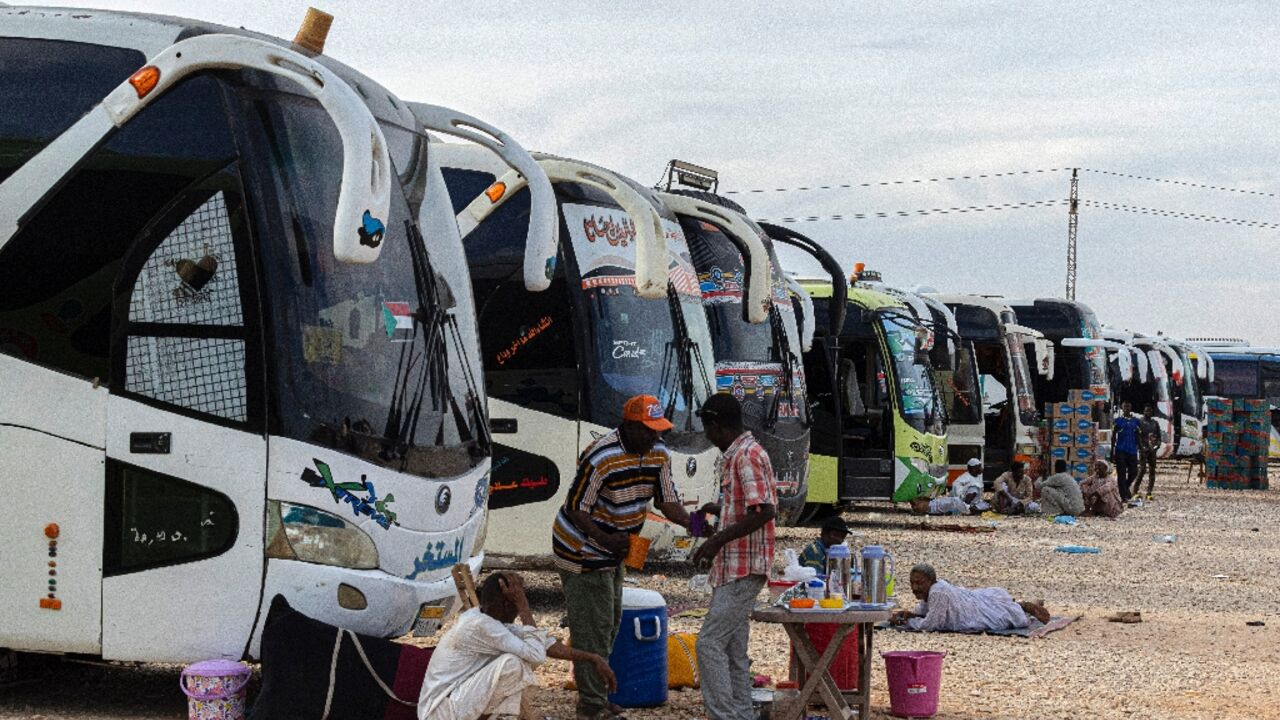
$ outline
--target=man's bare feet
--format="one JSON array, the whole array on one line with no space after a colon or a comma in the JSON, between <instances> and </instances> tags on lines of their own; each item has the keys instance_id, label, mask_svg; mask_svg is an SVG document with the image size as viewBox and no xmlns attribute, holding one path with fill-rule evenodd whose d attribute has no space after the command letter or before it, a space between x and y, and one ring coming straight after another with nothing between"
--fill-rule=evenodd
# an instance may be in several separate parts
<instances>
[{"instance_id":1,"label":"man's bare feet","mask_svg":"<svg viewBox=\"0 0 1280 720\"><path fill-rule=\"evenodd\" d=\"M1050 621L1051 617L1049 612L1042 602L1037 602L1023 601L1019 603L1025 613L1035 618L1041 622L1046 624Z\"/></svg>"}]
</instances>

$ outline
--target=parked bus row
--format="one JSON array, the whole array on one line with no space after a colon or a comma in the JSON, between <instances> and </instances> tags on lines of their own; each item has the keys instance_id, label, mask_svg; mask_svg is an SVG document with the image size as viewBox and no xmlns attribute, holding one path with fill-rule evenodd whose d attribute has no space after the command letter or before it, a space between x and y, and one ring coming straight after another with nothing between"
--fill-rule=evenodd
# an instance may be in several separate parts
<instances>
[{"instance_id":1,"label":"parked bus row","mask_svg":"<svg viewBox=\"0 0 1280 720\"><path fill-rule=\"evenodd\" d=\"M804 523L862 501L906 502L937 490L978 457L992 479L1017 460L1038 469L1045 455L1040 408L1080 388L1091 390L1102 429L1121 400L1154 404L1167 432L1167 455L1200 452L1206 383L1223 395L1266 387L1277 356L1232 349L1228 357L1171 339L1105 330L1082 302L947 294L885 281L872 269L843 267L821 244L791 228L753 221L748 210L719 194L716 171L674 160L661 187L648 188L600 164L527 150L500 128L450 109L398 98L369 77L323 55L323 37L305 27L294 42L172 17L93 11L80 14L0 6L0 87L13 108L0 126L0 485L9 496L35 499L0 529L5 548L0 648L155 662L256 656L266 610L274 596L325 622L376 636L434 632L453 607L452 566L545 558L582 449L620 424L624 401L638 393L656 396L674 427L664 437L676 486L690 508L718 498L717 450L704 437L696 410L715 391L732 392L777 471L780 522ZM693 541L656 516L645 525L655 553L679 557ZM799 250L823 269L818 277L797 276L779 262L778 246Z\"/></svg>"}]
</instances>

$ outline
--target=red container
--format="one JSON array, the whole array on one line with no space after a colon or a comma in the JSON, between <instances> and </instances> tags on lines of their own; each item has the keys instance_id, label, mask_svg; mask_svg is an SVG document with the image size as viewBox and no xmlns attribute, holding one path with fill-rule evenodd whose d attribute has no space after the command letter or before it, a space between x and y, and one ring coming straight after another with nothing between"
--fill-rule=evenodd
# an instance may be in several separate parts
<instances>
[{"instance_id":1,"label":"red container","mask_svg":"<svg viewBox=\"0 0 1280 720\"><path fill-rule=\"evenodd\" d=\"M856 625L853 630L846 636L829 669L830 674L840 691L854 691L858 689L859 679L859 629ZM807 623L803 626L819 654L825 651L840 626L836 624ZM791 650L791 678L802 684L806 680L798 670L798 663L795 658L794 649Z\"/></svg>"}]
</instances>

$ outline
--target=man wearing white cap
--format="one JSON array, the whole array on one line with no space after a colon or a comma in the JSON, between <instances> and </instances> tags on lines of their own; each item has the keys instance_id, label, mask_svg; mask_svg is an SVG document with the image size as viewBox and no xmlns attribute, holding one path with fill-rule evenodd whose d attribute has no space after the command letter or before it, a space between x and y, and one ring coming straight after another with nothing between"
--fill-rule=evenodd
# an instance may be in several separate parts
<instances>
[{"instance_id":1,"label":"man wearing white cap","mask_svg":"<svg viewBox=\"0 0 1280 720\"><path fill-rule=\"evenodd\" d=\"M983 499L984 486L982 461L977 458L971 458L967 464L966 471L960 475L954 480L950 491L952 496L961 500L970 508L970 512L980 513L990 509L990 505Z\"/></svg>"}]
</instances>

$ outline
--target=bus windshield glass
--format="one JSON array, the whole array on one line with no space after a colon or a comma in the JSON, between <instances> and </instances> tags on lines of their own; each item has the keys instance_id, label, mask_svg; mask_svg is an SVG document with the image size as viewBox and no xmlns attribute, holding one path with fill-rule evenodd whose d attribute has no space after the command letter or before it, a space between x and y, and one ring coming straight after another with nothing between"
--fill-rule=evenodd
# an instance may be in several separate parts
<instances>
[{"instance_id":1,"label":"bus windshield glass","mask_svg":"<svg viewBox=\"0 0 1280 720\"><path fill-rule=\"evenodd\" d=\"M713 358L706 351L712 346L701 307L695 307L691 298L678 300L680 313L693 345L682 350L671 299L644 299L635 293L635 228L629 216L621 209L588 204L563 203L561 207L577 270L577 281L569 284L586 318L587 376L600 379L585 388L591 422L611 428L622 423L621 410L627 399L638 394L657 395L667 410L667 417L680 432L700 432L701 424L693 411L711 384L710 367ZM682 367L691 369L693 398L677 379ZM692 347L698 347L702 368L693 357Z\"/></svg>"},{"instance_id":2,"label":"bus windshield glass","mask_svg":"<svg viewBox=\"0 0 1280 720\"><path fill-rule=\"evenodd\" d=\"M1259 370L1259 361L1255 359L1230 359L1214 357L1215 369L1214 394L1232 398L1253 398L1260 397Z\"/></svg>"},{"instance_id":3,"label":"bus windshield glass","mask_svg":"<svg viewBox=\"0 0 1280 720\"><path fill-rule=\"evenodd\" d=\"M941 402L933 381L932 370L926 353L917 353L917 326L912 319L902 313L891 311L880 313L879 320L889 352L894 364L894 380L897 386L900 414L917 431L940 436L946 432Z\"/></svg>"},{"instance_id":4,"label":"bus windshield glass","mask_svg":"<svg viewBox=\"0 0 1280 720\"><path fill-rule=\"evenodd\" d=\"M1180 348L1176 350L1182 365L1183 382L1181 390L1181 414L1199 418L1202 408L1202 400L1194 362L1186 351Z\"/></svg>"},{"instance_id":5,"label":"bus windshield glass","mask_svg":"<svg viewBox=\"0 0 1280 720\"><path fill-rule=\"evenodd\" d=\"M270 103L262 104L260 141L273 171L258 190L264 209L259 230L266 272L280 422L287 437L335 448L394 469L426 477L451 477L466 471L484 456L475 443L483 430L475 397L456 397L448 381L450 356L458 351L446 285L434 274L422 239L400 186L394 187L378 260L369 264L341 263L333 255L333 219L338 198L342 152L341 138L319 105L307 98L272 92ZM389 147L405 149L417 147L410 132L386 126ZM392 154L399 173L415 165L412 151Z\"/></svg>"},{"instance_id":6,"label":"bus windshield glass","mask_svg":"<svg viewBox=\"0 0 1280 720\"><path fill-rule=\"evenodd\" d=\"M1105 400L1110 400L1110 388L1108 363L1105 349L1098 347L1090 347L1085 350L1085 355L1088 366L1090 389ZM1082 305L1077 304L1080 314L1080 337L1088 339L1102 339L1101 327L1093 311Z\"/></svg>"},{"instance_id":7,"label":"bus windshield glass","mask_svg":"<svg viewBox=\"0 0 1280 720\"><path fill-rule=\"evenodd\" d=\"M743 317L742 299L745 288L745 270L743 258L726 234L714 225L694 218L684 217L681 224L687 238L694 263L717 358L738 361L777 361L772 350L774 342L770 323L747 323Z\"/></svg>"}]
</instances>

